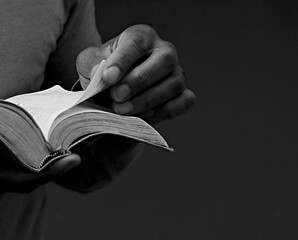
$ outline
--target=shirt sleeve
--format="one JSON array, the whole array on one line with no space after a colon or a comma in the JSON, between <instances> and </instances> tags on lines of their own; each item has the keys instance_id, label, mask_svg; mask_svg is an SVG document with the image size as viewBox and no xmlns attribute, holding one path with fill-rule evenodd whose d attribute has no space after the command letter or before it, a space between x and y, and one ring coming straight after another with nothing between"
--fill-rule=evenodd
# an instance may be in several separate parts
<instances>
[{"instance_id":1,"label":"shirt sleeve","mask_svg":"<svg viewBox=\"0 0 298 240\"><path fill-rule=\"evenodd\" d=\"M50 55L45 72L45 80L42 88L47 88L56 84L58 84L69 90L78 78L75 64L77 55L83 50L91 46L99 46L102 44L100 35L97 30L95 18L95 9L93 0L86 0L82 1L76 0L75 1L69 0L65 0L65 14L68 16L64 25L63 32L57 41L57 46L54 52Z\"/></svg>"}]
</instances>

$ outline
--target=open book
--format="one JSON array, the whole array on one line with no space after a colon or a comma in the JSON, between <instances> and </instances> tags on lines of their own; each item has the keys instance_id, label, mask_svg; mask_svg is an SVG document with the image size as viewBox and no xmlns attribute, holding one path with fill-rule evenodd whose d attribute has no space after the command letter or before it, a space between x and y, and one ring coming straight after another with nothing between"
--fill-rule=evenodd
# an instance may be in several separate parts
<instances>
[{"instance_id":1,"label":"open book","mask_svg":"<svg viewBox=\"0 0 298 240\"><path fill-rule=\"evenodd\" d=\"M0 100L0 139L17 157L24 166L33 171L39 172L49 164L54 161L71 153L71 149L76 145L87 139L103 134L112 134L119 135L130 138L169 150L173 150L167 144L160 134L152 127L140 118L120 115L107 111L97 105L93 104L87 100L107 87L107 84L102 81L103 61L99 67L86 90L82 91L73 92L65 90L57 85L49 89L38 92L20 95L4 100Z\"/></svg>"}]
</instances>

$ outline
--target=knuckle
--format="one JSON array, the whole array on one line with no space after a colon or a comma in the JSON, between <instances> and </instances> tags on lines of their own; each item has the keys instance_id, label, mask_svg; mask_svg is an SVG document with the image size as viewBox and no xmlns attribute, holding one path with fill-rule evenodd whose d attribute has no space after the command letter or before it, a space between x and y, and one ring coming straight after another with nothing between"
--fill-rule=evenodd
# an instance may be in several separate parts
<instances>
[{"instance_id":1,"label":"knuckle","mask_svg":"<svg viewBox=\"0 0 298 240\"><path fill-rule=\"evenodd\" d=\"M181 74L178 78L177 83L178 87L177 87L179 92L181 93L186 88L185 79Z\"/></svg>"},{"instance_id":2,"label":"knuckle","mask_svg":"<svg viewBox=\"0 0 298 240\"><path fill-rule=\"evenodd\" d=\"M184 91L182 95L183 99L183 100L181 104L181 113L179 114L185 113L193 106L196 100L195 94L190 90L188 89Z\"/></svg>"},{"instance_id":3,"label":"knuckle","mask_svg":"<svg viewBox=\"0 0 298 240\"><path fill-rule=\"evenodd\" d=\"M128 40L128 44L134 49L141 55L143 55L147 53L146 41L144 37L141 33L138 33L134 35L134 37Z\"/></svg>"},{"instance_id":4,"label":"knuckle","mask_svg":"<svg viewBox=\"0 0 298 240\"><path fill-rule=\"evenodd\" d=\"M145 109L149 109L151 107L152 103L152 99L148 96L144 97L144 98L142 102L142 107Z\"/></svg>"},{"instance_id":5,"label":"knuckle","mask_svg":"<svg viewBox=\"0 0 298 240\"><path fill-rule=\"evenodd\" d=\"M179 74L183 76L184 80L186 80L186 75L183 69L179 64L176 69L177 74Z\"/></svg>"},{"instance_id":6,"label":"knuckle","mask_svg":"<svg viewBox=\"0 0 298 240\"><path fill-rule=\"evenodd\" d=\"M171 85L171 90L173 94L177 95L181 93L182 93L185 88L185 82L183 77L179 75L180 76L176 76L173 80L172 87Z\"/></svg>"},{"instance_id":7,"label":"knuckle","mask_svg":"<svg viewBox=\"0 0 298 240\"><path fill-rule=\"evenodd\" d=\"M119 69L121 73L127 65L128 67L131 63L131 61L128 53L126 53L122 54L117 60L117 64L116 62L115 64Z\"/></svg>"},{"instance_id":8,"label":"knuckle","mask_svg":"<svg viewBox=\"0 0 298 240\"><path fill-rule=\"evenodd\" d=\"M151 47L151 46L154 41L154 40L158 38L158 36L154 29L150 26L145 24L139 24L130 27L125 30L122 34L122 36L126 36L125 40L130 41L130 42L136 49L142 53L147 53L148 48Z\"/></svg>"},{"instance_id":9,"label":"knuckle","mask_svg":"<svg viewBox=\"0 0 298 240\"><path fill-rule=\"evenodd\" d=\"M187 89L187 93L185 99L185 104L187 109L191 108L195 103L196 99L196 97L194 93L192 91L188 90Z\"/></svg>"},{"instance_id":10,"label":"knuckle","mask_svg":"<svg viewBox=\"0 0 298 240\"><path fill-rule=\"evenodd\" d=\"M176 59L175 54L174 55L172 51L169 51L167 50L163 52L160 57L161 63L163 67L169 71L175 70L174 69L177 63Z\"/></svg>"},{"instance_id":11,"label":"knuckle","mask_svg":"<svg viewBox=\"0 0 298 240\"><path fill-rule=\"evenodd\" d=\"M136 91L144 89L150 85L150 83L151 75L149 71L142 71L138 72L135 80L133 84L132 85L133 91Z\"/></svg>"},{"instance_id":12,"label":"knuckle","mask_svg":"<svg viewBox=\"0 0 298 240\"><path fill-rule=\"evenodd\" d=\"M170 51L175 55L177 55L177 50L174 44L168 41L165 41L165 44L169 50Z\"/></svg>"},{"instance_id":13,"label":"knuckle","mask_svg":"<svg viewBox=\"0 0 298 240\"><path fill-rule=\"evenodd\" d=\"M156 35L156 33L154 29L150 26L146 24L137 24L139 25L135 25L134 27L137 32L139 32L144 35L147 36L151 37L152 36Z\"/></svg>"}]
</instances>

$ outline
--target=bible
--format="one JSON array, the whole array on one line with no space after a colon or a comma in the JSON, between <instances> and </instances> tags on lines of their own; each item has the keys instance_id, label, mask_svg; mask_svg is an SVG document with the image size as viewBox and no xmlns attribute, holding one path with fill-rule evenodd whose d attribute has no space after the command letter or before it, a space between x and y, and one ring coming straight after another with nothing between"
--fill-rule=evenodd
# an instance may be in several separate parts
<instances>
[{"instance_id":1,"label":"bible","mask_svg":"<svg viewBox=\"0 0 298 240\"><path fill-rule=\"evenodd\" d=\"M88 100L95 95L110 86L102 80L102 73L104 65L103 60L85 91L68 91L57 85L44 91L19 95L5 100L0 100L0 140L18 159L22 165L32 171L39 172L52 162L70 154L73 147L91 138L96 137L102 134L113 134L133 139L172 151L162 136L151 126L143 120L137 117L125 116L116 114Z\"/></svg>"}]
</instances>

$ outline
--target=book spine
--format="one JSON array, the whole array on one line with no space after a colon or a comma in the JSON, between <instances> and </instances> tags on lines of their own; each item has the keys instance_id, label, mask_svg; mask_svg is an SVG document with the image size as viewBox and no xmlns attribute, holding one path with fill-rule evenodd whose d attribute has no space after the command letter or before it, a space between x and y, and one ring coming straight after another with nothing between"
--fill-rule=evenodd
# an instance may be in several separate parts
<instances>
[{"instance_id":1,"label":"book spine","mask_svg":"<svg viewBox=\"0 0 298 240\"><path fill-rule=\"evenodd\" d=\"M48 154L41 162L39 166L39 169L42 169L43 168L50 163L54 161L59 159L60 158L70 155L72 153L67 149L60 149L58 150L57 150Z\"/></svg>"}]
</instances>

